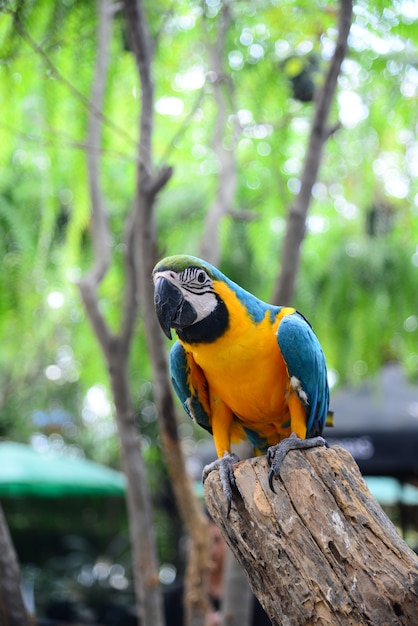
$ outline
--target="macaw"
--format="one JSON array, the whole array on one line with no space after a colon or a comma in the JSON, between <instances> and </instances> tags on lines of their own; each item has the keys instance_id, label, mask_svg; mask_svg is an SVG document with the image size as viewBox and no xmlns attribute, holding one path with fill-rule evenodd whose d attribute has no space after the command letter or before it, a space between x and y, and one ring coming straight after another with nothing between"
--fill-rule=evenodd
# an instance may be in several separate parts
<instances>
[{"instance_id":1,"label":"macaw","mask_svg":"<svg viewBox=\"0 0 418 626\"><path fill-rule=\"evenodd\" d=\"M269 305L237 285L209 263L193 256L177 255L162 259L153 270L155 310L161 327L168 338L172 338L171 329L175 330L178 338L170 352L170 373L174 389L187 413L201 426L213 434L218 459L204 468L203 480L213 468L218 467L229 510L231 506L232 488L235 484L233 466L239 459L231 450L231 442L249 439L257 454L266 454L270 465L269 484L274 491L273 480L279 473L281 463L289 449L327 445L321 435L328 413L329 393L325 358L319 342L307 320L292 307Z\"/></svg>"}]
</instances>

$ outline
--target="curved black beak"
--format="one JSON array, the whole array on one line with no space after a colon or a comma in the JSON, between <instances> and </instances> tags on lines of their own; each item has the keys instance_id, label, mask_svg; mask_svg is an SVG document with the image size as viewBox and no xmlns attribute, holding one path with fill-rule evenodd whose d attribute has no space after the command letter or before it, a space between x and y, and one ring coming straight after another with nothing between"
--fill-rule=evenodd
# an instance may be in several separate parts
<instances>
[{"instance_id":1,"label":"curved black beak","mask_svg":"<svg viewBox=\"0 0 418 626\"><path fill-rule=\"evenodd\" d=\"M172 338L171 330L172 320L175 318L177 310L180 305L183 298L181 292L164 277L158 277L155 283L154 298L155 308L158 320L162 329L166 336L170 339Z\"/></svg>"},{"instance_id":2,"label":"curved black beak","mask_svg":"<svg viewBox=\"0 0 418 626\"><path fill-rule=\"evenodd\" d=\"M190 304L184 300L180 290L168 280L162 276L156 278L154 294L154 304L158 320L163 331L168 338L172 339L171 328L180 328L191 325L196 319L196 313Z\"/></svg>"}]
</instances>

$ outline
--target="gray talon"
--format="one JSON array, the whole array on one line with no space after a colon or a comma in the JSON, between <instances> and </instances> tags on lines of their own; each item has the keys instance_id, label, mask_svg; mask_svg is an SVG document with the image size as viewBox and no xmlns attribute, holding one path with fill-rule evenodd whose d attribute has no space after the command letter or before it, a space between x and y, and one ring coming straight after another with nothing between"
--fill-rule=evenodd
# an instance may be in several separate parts
<instances>
[{"instance_id":1,"label":"gray talon","mask_svg":"<svg viewBox=\"0 0 418 626\"><path fill-rule=\"evenodd\" d=\"M307 449L320 446L327 446L329 445L323 437L319 436L306 439L300 439L294 432L288 437L275 445L270 447L267 451L267 460L271 468L270 470L268 479L270 488L274 493L273 479L280 474L281 465L285 457L290 450L297 449Z\"/></svg>"},{"instance_id":2,"label":"gray talon","mask_svg":"<svg viewBox=\"0 0 418 626\"><path fill-rule=\"evenodd\" d=\"M219 470L220 480L227 503L227 518L229 515L232 502L232 491L236 486L235 478L233 470L233 465L239 461L237 454L225 452L223 457L219 458L207 465L203 468L202 479L204 484L210 472L216 469Z\"/></svg>"}]
</instances>

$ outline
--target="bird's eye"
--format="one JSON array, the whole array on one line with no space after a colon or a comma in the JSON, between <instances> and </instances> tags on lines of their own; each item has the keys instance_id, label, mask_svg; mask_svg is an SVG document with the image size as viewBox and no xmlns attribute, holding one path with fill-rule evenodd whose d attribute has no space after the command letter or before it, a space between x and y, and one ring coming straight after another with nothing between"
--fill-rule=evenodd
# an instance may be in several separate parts
<instances>
[{"instance_id":1,"label":"bird's eye","mask_svg":"<svg viewBox=\"0 0 418 626\"><path fill-rule=\"evenodd\" d=\"M205 282L206 276L204 272L202 271L198 273L197 277L197 281L201 284L203 284Z\"/></svg>"}]
</instances>

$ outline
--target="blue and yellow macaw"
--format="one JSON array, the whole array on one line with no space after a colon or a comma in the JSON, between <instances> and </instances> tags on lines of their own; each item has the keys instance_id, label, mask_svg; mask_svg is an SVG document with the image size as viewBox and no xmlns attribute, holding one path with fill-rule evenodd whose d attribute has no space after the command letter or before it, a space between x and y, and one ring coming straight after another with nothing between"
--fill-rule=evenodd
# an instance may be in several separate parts
<instances>
[{"instance_id":1,"label":"blue and yellow macaw","mask_svg":"<svg viewBox=\"0 0 418 626\"><path fill-rule=\"evenodd\" d=\"M204 469L204 478L213 467L219 466L229 511L231 503L231 487L234 483L232 466L238 459L231 451L231 442L249 439L258 454L266 453L271 467L269 481L273 490L273 477L278 474L282 459L289 449L327 444L320 436L328 414L329 395L325 357L318 340L307 320L293 308L269 305L234 283L209 263L191 256L179 255L164 258L154 267L155 307L159 322L165 334L171 339L171 329L175 330L178 338L170 353L170 370L173 386L187 413L201 426L213 434L218 460Z\"/></svg>"}]
</instances>

